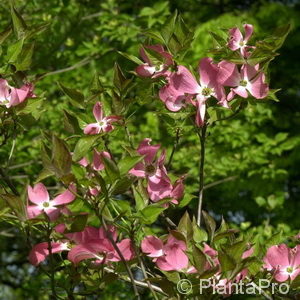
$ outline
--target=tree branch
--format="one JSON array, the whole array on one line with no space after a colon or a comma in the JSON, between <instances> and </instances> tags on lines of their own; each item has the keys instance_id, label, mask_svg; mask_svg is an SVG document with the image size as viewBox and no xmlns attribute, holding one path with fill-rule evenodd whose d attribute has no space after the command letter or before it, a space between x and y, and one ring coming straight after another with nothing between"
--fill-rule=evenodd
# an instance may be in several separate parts
<instances>
[{"instance_id":1,"label":"tree branch","mask_svg":"<svg viewBox=\"0 0 300 300\"><path fill-rule=\"evenodd\" d=\"M197 225L200 226L201 222L201 215L203 198L204 184L204 173L205 153L205 144L206 136L207 124L205 123L201 129L201 134L199 131L198 133L200 141L200 147L201 145L200 153L199 172L199 192L198 201L197 220Z\"/></svg>"}]
</instances>

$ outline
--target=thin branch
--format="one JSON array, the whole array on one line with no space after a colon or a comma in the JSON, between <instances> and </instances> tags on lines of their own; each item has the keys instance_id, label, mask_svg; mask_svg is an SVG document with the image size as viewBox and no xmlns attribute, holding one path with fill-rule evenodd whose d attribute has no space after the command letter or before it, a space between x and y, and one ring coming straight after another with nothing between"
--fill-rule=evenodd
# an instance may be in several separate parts
<instances>
[{"instance_id":1,"label":"thin branch","mask_svg":"<svg viewBox=\"0 0 300 300\"><path fill-rule=\"evenodd\" d=\"M226 178L225 178L211 183L204 186L203 189L205 190L215 186L221 184L225 182L232 181L238 178L236 177L238 176L231 176Z\"/></svg>"},{"instance_id":2,"label":"thin branch","mask_svg":"<svg viewBox=\"0 0 300 300\"><path fill-rule=\"evenodd\" d=\"M206 136L207 124L205 123L201 129L201 134L200 132L198 133L200 141L201 148L200 151L199 173L199 192L198 201L197 220L197 225L200 226L201 222L201 215L203 199L204 183L204 173L205 153L205 144Z\"/></svg>"},{"instance_id":3,"label":"thin branch","mask_svg":"<svg viewBox=\"0 0 300 300\"><path fill-rule=\"evenodd\" d=\"M93 58L94 57L91 56L87 57L73 65L72 66L61 69L54 71L46 73L37 77L35 80L36 81L40 80L48 76L54 75L66 72L71 71L78 68L83 66L91 62Z\"/></svg>"},{"instance_id":4,"label":"thin branch","mask_svg":"<svg viewBox=\"0 0 300 300\"><path fill-rule=\"evenodd\" d=\"M121 259L125 267L128 274L133 287L134 293L138 300L140 297L135 281L134 277L128 264L119 248L116 243L112 236L110 231L109 231L106 223L103 217L102 218L102 223L107 234L108 239L109 239L113 246L116 251ZM98 216L99 218L99 213Z\"/></svg>"},{"instance_id":5,"label":"thin branch","mask_svg":"<svg viewBox=\"0 0 300 300\"><path fill-rule=\"evenodd\" d=\"M11 190L16 196L19 196L19 192L17 190L9 177L6 173L4 169L0 167L0 175L3 180Z\"/></svg>"},{"instance_id":6,"label":"thin branch","mask_svg":"<svg viewBox=\"0 0 300 300\"><path fill-rule=\"evenodd\" d=\"M178 145L180 136L180 128L177 128L176 131L176 135L172 150L167 166L167 169L169 169L171 165L173 157Z\"/></svg>"},{"instance_id":7,"label":"thin branch","mask_svg":"<svg viewBox=\"0 0 300 300\"><path fill-rule=\"evenodd\" d=\"M143 275L148 287L152 294L155 299L156 300L158 300L158 298L150 282L146 272L144 264L140 256L140 252L138 248L138 247L135 246L133 235L131 239L134 249L135 253L141 268Z\"/></svg>"},{"instance_id":8,"label":"thin branch","mask_svg":"<svg viewBox=\"0 0 300 300\"><path fill-rule=\"evenodd\" d=\"M81 21L82 20L86 20L101 16L103 13L104 12L99 12L97 13L92 14L82 17Z\"/></svg>"},{"instance_id":9,"label":"thin branch","mask_svg":"<svg viewBox=\"0 0 300 300\"><path fill-rule=\"evenodd\" d=\"M9 166L8 169L15 169L20 168L31 165L31 164L35 163L39 163L41 162L36 162L33 160L29 161L28 162L16 165Z\"/></svg>"},{"instance_id":10,"label":"thin branch","mask_svg":"<svg viewBox=\"0 0 300 300\"><path fill-rule=\"evenodd\" d=\"M152 289L157 292L163 295L167 296L167 294L160 288L159 287L152 284L151 285ZM148 287L148 283L142 282L144 281L134 280L135 284L138 286L147 288ZM104 267L104 270L110 273L115 273L115 271L107 267ZM128 282L131 282L130 278L123 276L122 275L121 279Z\"/></svg>"}]
</instances>

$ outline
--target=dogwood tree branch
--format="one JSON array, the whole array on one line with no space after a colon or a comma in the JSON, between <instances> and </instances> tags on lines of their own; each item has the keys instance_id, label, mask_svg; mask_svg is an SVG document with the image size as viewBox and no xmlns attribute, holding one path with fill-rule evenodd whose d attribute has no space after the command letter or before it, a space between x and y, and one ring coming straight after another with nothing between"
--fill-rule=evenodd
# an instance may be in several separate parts
<instances>
[{"instance_id":1,"label":"dogwood tree branch","mask_svg":"<svg viewBox=\"0 0 300 300\"><path fill-rule=\"evenodd\" d=\"M107 236L109 240L112 244L114 248L118 254L125 267L131 281L133 287L134 293L137 299L140 299L140 296L135 282L134 277L130 268L122 253L116 243L112 236L110 231L109 231L106 223L103 217L101 217L102 221L102 223L107 234ZM99 215L98 216L99 218Z\"/></svg>"},{"instance_id":2,"label":"dogwood tree branch","mask_svg":"<svg viewBox=\"0 0 300 300\"><path fill-rule=\"evenodd\" d=\"M201 214L203 201L204 181L204 173L205 153L205 147L206 135L207 125L206 122L198 133L199 138L200 142L200 148L201 146L200 153L199 172L199 192L198 201L197 220L197 225L200 226L201 222Z\"/></svg>"}]
</instances>

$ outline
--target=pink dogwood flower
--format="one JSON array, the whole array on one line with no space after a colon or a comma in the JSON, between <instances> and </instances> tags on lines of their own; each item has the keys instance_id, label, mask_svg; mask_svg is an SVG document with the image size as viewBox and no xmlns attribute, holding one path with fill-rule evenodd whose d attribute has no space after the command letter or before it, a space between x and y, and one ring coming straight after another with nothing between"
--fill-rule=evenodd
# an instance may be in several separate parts
<instances>
[{"instance_id":1,"label":"pink dogwood flower","mask_svg":"<svg viewBox=\"0 0 300 300\"><path fill-rule=\"evenodd\" d=\"M68 254L68 259L75 264L77 264L81 261L87 259L94 259L96 263L104 263L108 261L115 262L122 260L109 239L107 233L103 227L97 229L89 226L89 232L85 232L81 235L76 234L67 234L68 237L76 242L78 244L72 248ZM116 244L123 256L124 260L131 260L134 256L134 252L131 241L130 239L124 239ZM110 232L112 238L116 243L117 237L117 233L115 227L109 227L108 229Z\"/></svg>"},{"instance_id":2,"label":"pink dogwood flower","mask_svg":"<svg viewBox=\"0 0 300 300\"><path fill-rule=\"evenodd\" d=\"M300 245L295 246L297 247L291 248L287 247L284 243L279 245L276 245L269 248L264 258L264 268L268 270L273 272L275 279L279 282L285 281L289 279L294 280L300 273Z\"/></svg>"},{"instance_id":3,"label":"pink dogwood flower","mask_svg":"<svg viewBox=\"0 0 300 300\"><path fill-rule=\"evenodd\" d=\"M201 127L204 123L206 108L206 100L212 97L216 98L221 106L228 107L226 99L225 91L222 85L217 81L219 69L217 65L214 64L211 58L206 57L201 60L198 67L198 71L200 76L200 81L198 82L187 68L179 65L177 71L171 74L169 78L169 84L160 93L161 98L165 103L174 101L174 106L180 108L183 104L182 96L187 94L195 97L197 110L196 117L196 124Z\"/></svg>"},{"instance_id":4,"label":"pink dogwood flower","mask_svg":"<svg viewBox=\"0 0 300 300\"><path fill-rule=\"evenodd\" d=\"M108 238L107 233L103 227L98 228L87 226L82 232L68 233L64 233L66 227L64 224L60 224L55 227L55 231L64 235L63 241L51 242L51 250L52 254L64 251L69 251L68 255L68 259L75 264L77 264L83 260L89 259L93 259L95 263L116 262L122 260ZM30 263L36 266L47 258L50 253L47 241L36 245L30 250L29 259ZM130 239L124 239L117 243L116 243L125 260L130 260L134 258L134 253L131 241ZM117 235L116 228L111 225L108 229L114 241L117 242Z\"/></svg>"},{"instance_id":5,"label":"pink dogwood flower","mask_svg":"<svg viewBox=\"0 0 300 300\"><path fill-rule=\"evenodd\" d=\"M220 70L218 77L218 81L223 85L233 87L227 97L228 101L232 100L236 94L244 98L247 98L249 92L255 99L260 99L264 98L268 95L269 89L268 85L265 81L265 75L263 72L259 72L259 67L258 63L255 67L248 65L243 65L239 73L237 66L233 63L225 61L219 63Z\"/></svg>"},{"instance_id":6,"label":"pink dogwood flower","mask_svg":"<svg viewBox=\"0 0 300 300\"><path fill-rule=\"evenodd\" d=\"M150 77L155 78L161 76L166 76L170 73L167 70L169 66L173 64L172 56L170 53L166 52L163 46L161 45L148 45L150 46L145 46L141 48L140 49L140 55L145 63L141 65L140 65L136 68L136 72L139 76L144 77ZM151 60L145 50L146 49L148 49L154 52L159 56L161 57L162 61L161 63L156 63L152 61Z\"/></svg>"},{"instance_id":7,"label":"pink dogwood flower","mask_svg":"<svg viewBox=\"0 0 300 300\"><path fill-rule=\"evenodd\" d=\"M51 201L48 192L46 188L43 183L39 183L33 186L35 187L28 186L28 198L30 202L35 205L27 205L27 214L29 219L34 218L44 213L48 216L51 221L56 219L59 215L62 209L62 206L72 202L75 198L75 195L76 189L75 185L71 184L67 190L61 194L57 196Z\"/></svg>"},{"instance_id":8,"label":"pink dogwood flower","mask_svg":"<svg viewBox=\"0 0 300 300\"><path fill-rule=\"evenodd\" d=\"M184 269L188 268L189 261L187 256L184 251L187 249L185 242L177 239L173 235L169 234L168 238L166 243L164 243L158 238L154 236L146 236L143 240L141 246L142 252L148 256L152 258L158 268L164 271L180 271Z\"/></svg>"},{"instance_id":9,"label":"pink dogwood flower","mask_svg":"<svg viewBox=\"0 0 300 300\"><path fill-rule=\"evenodd\" d=\"M30 263L35 266L39 265L42 262L50 255L49 246L48 242L45 242L37 244L31 249L28 259L29 258ZM63 251L67 251L69 250L68 243L56 242L52 242L50 243L51 247L51 252L52 254L57 253L59 253Z\"/></svg>"},{"instance_id":10,"label":"pink dogwood flower","mask_svg":"<svg viewBox=\"0 0 300 300\"><path fill-rule=\"evenodd\" d=\"M94 105L93 109L93 113L95 118L97 122L95 123L88 124L84 129L84 133L90 135L98 134L102 132L108 132L112 131L115 127L111 123L116 122L121 119L121 117L112 115L106 117L103 110L102 105L99 101Z\"/></svg>"},{"instance_id":11,"label":"pink dogwood flower","mask_svg":"<svg viewBox=\"0 0 300 300\"><path fill-rule=\"evenodd\" d=\"M28 98L34 97L32 84L26 84L19 88L11 87L5 79L0 79L0 105L4 105L8 108L15 106L23 102Z\"/></svg>"},{"instance_id":12,"label":"pink dogwood flower","mask_svg":"<svg viewBox=\"0 0 300 300\"><path fill-rule=\"evenodd\" d=\"M228 47L233 51L235 51L239 49L242 56L246 58L250 56L250 53L247 51L251 48L255 48L255 47L247 45L247 44L253 33L253 25L249 24L244 24L243 27L245 31L245 36L243 36L239 28L236 27L229 30L229 38Z\"/></svg>"},{"instance_id":13,"label":"pink dogwood flower","mask_svg":"<svg viewBox=\"0 0 300 300\"><path fill-rule=\"evenodd\" d=\"M166 169L164 165L165 157L165 151L162 152L160 156L156 158L160 145L151 145L151 139L145 138L140 144L137 150L138 154L145 156L143 162L136 164L134 168L128 172L133 175L138 177L147 178L148 184L147 189L151 200L155 202L168 197L173 189L171 182L167 174Z\"/></svg>"},{"instance_id":14,"label":"pink dogwood flower","mask_svg":"<svg viewBox=\"0 0 300 300\"><path fill-rule=\"evenodd\" d=\"M105 157L111 159L111 156L109 152L104 151L100 151L100 152L95 149L94 148L93 155L93 160L91 164L91 167L96 171L102 171L105 167L103 161L103 157ZM78 162L81 166L86 167L90 164L87 158L85 157L78 161Z\"/></svg>"}]
</instances>

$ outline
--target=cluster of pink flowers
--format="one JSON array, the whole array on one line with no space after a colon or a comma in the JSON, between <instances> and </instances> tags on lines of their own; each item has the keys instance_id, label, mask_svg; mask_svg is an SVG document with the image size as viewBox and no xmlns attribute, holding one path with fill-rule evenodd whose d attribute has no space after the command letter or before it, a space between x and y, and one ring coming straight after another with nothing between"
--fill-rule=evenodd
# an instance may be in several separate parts
<instances>
[{"instance_id":1,"label":"cluster of pink flowers","mask_svg":"<svg viewBox=\"0 0 300 300\"><path fill-rule=\"evenodd\" d=\"M4 105L8 108L15 106L23 102L28 98L36 97L33 93L33 85L31 84L25 84L19 88L17 88L10 86L6 80L1 78L0 81L0 105Z\"/></svg>"},{"instance_id":2,"label":"cluster of pink flowers","mask_svg":"<svg viewBox=\"0 0 300 300\"><path fill-rule=\"evenodd\" d=\"M196 124L201 127L205 123L205 119L207 100L211 98L215 98L221 106L229 108L229 102L233 100L236 95L245 98L249 97L248 92L256 99L261 99L266 97L269 91L267 83L265 81L265 74L259 69L259 65L252 66L246 63L241 66L239 71L237 64L226 61L222 61L218 63L214 63L212 58L206 57L200 60L198 68L199 80L197 80L191 72L186 67L181 65L175 67L171 54L165 51L163 47L158 44L153 46L146 46L140 50L140 54L145 63L136 68L136 72L139 76L155 78L162 77L166 80L167 84L160 89L159 96L168 110L175 112L179 111L189 103L196 107ZM238 28L232 28L229 32L229 37L228 48L234 51L240 50L241 56L246 59L251 56L250 49L255 47L247 44L253 32L253 26L245 23L244 27L245 33L244 37ZM153 64L144 49L150 49L155 52L157 56L161 57L162 63ZM170 67L175 68L175 71L169 71ZM226 95L226 87L230 88Z\"/></svg>"},{"instance_id":3,"label":"cluster of pink flowers","mask_svg":"<svg viewBox=\"0 0 300 300\"><path fill-rule=\"evenodd\" d=\"M101 264L121 261L124 257L125 260L130 260L134 258L134 252L131 241L130 239L124 239L118 242L117 241L118 238L116 228L111 226L106 230L102 227L98 228L87 226L82 232L70 233L64 233L66 230L64 223L56 226L55 230L59 233L63 235L62 239L58 241L50 243L51 249L51 253L59 253L63 251L68 251L68 260L69 260L76 265L80 262L84 260L92 259L95 264ZM49 248L49 242L43 242L35 245L31 250L29 257L30 263L36 266L45 260L50 253ZM123 258L121 258L112 243L108 235L110 235L113 240L122 254Z\"/></svg>"},{"instance_id":4,"label":"cluster of pink flowers","mask_svg":"<svg viewBox=\"0 0 300 300\"><path fill-rule=\"evenodd\" d=\"M140 144L137 151L140 155L144 157L143 161L137 164L134 168L129 171L129 173L135 176L147 179L147 190L150 198L154 203L163 199L170 198L170 203L178 204L178 201L182 198L184 193L183 176L177 180L174 184L172 184L164 164L166 155L164 149L158 157L158 152L160 148L160 145L151 145L151 139L145 138Z\"/></svg>"}]
</instances>

